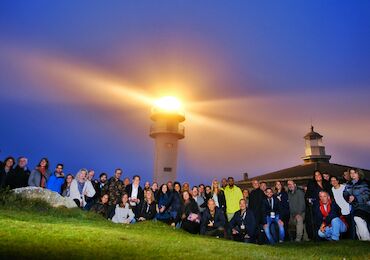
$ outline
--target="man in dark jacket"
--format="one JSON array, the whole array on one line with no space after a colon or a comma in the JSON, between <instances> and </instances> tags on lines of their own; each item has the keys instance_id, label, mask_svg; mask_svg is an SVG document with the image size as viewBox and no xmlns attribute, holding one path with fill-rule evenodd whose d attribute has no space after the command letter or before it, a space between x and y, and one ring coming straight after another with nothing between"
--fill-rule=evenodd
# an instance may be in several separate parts
<instances>
[{"instance_id":1,"label":"man in dark jacket","mask_svg":"<svg viewBox=\"0 0 370 260\"><path fill-rule=\"evenodd\" d=\"M255 215L256 225L257 230L256 231L257 239L259 244L263 244L265 241L265 236L263 232L264 232L262 226L264 221L263 220L263 211L262 204L265 197L265 196L264 192L260 189L260 185L258 180L254 179L252 182L253 189L250 194L249 199L248 208L253 211L254 215Z\"/></svg>"},{"instance_id":2,"label":"man in dark jacket","mask_svg":"<svg viewBox=\"0 0 370 260\"><path fill-rule=\"evenodd\" d=\"M275 197L271 188L267 188L266 191L266 196L267 196L264 200L262 206L264 213L264 230L267 238L271 244L274 244L275 242L271 234L270 229L271 224L274 223L278 224L279 230L279 242L283 242L285 237L284 224L282 220L280 219L281 211L281 204L279 200L276 196Z\"/></svg>"},{"instance_id":3,"label":"man in dark jacket","mask_svg":"<svg viewBox=\"0 0 370 260\"><path fill-rule=\"evenodd\" d=\"M339 240L340 234L346 232L347 228L345 221L344 223L344 218L341 218L341 211L339 206L333 201L332 202L329 195L326 191L322 191L318 194L320 199L319 202L314 204L314 215L316 226L320 227L319 228L318 233L319 237L324 238L328 240L335 240L335 241Z\"/></svg>"},{"instance_id":4,"label":"man in dark jacket","mask_svg":"<svg viewBox=\"0 0 370 260\"><path fill-rule=\"evenodd\" d=\"M132 183L125 187L125 191L126 191L129 197L129 202L135 215L137 216L139 215L140 207L140 206L144 199L144 194L143 190L140 185L140 176L136 175L133 177Z\"/></svg>"},{"instance_id":5,"label":"man in dark jacket","mask_svg":"<svg viewBox=\"0 0 370 260\"><path fill-rule=\"evenodd\" d=\"M13 171L8 174L6 181L6 186L9 186L11 190L12 189L24 187L28 187L28 179L30 175L30 171L27 167L28 160L27 158L22 156L18 158L18 162L17 165Z\"/></svg>"},{"instance_id":6,"label":"man in dark jacket","mask_svg":"<svg viewBox=\"0 0 370 260\"><path fill-rule=\"evenodd\" d=\"M220 237L224 237L226 220L225 217L224 212L216 206L215 202L213 199L209 199L207 205L207 209L204 211L201 219L200 234L205 235Z\"/></svg>"},{"instance_id":7,"label":"man in dark jacket","mask_svg":"<svg viewBox=\"0 0 370 260\"><path fill-rule=\"evenodd\" d=\"M231 220L229 224L232 232L233 239L236 241L240 241L248 243L252 243L255 241L256 225L254 214L251 210L247 209L246 201L245 199L241 199L239 203L240 210L236 212L235 213Z\"/></svg>"}]
</instances>

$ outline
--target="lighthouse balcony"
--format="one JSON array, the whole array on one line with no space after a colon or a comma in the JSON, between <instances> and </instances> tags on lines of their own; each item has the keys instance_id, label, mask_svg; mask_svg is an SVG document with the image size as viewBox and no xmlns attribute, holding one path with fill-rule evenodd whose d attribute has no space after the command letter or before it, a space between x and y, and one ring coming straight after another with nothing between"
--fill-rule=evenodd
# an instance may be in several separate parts
<instances>
[{"instance_id":1,"label":"lighthouse balcony","mask_svg":"<svg viewBox=\"0 0 370 260\"><path fill-rule=\"evenodd\" d=\"M176 125L176 127L171 126L152 124L150 130L150 137L156 137L156 135L161 134L172 134L178 136L179 139L183 139L185 136L185 128L184 126L180 124Z\"/></svg>"}]
</instances>

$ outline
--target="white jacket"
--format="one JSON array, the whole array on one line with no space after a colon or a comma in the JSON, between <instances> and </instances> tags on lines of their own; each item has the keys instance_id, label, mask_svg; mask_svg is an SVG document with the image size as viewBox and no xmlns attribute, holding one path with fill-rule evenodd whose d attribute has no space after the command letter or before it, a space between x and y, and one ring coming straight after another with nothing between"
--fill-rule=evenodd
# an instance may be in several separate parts
<instances>
[{"instance_id":1,"label":"white jacket","mask_svg":"<svg viewBox=\"0 0 370 260\"><path fill-rule=\"evenodd\" d=\"M76 179L75 179L71 182L70 189L70 196L68 196L72 199L77 199L81 202L82 201L83 208L86 205L85 196L84 197L85 191L88 197L93 197L95 194L96 193L94 188L91 182L88 180L85 181L82 194L81 195L78 188L78 184Z\"/></svg>"},{"instance_id":2,"label":"white jacket","mask_svg":"<svg viewBox=\"0 0 370 260\"><path fill-rule=\"evenodd\" d=\"M123 208L118 205L118 204L116 205L115 214L112 219L112 222L117 223L129 223L134 219L135 215L129 205L129 203L126 203L125 207Z\"/></svg>"}]
</instances>

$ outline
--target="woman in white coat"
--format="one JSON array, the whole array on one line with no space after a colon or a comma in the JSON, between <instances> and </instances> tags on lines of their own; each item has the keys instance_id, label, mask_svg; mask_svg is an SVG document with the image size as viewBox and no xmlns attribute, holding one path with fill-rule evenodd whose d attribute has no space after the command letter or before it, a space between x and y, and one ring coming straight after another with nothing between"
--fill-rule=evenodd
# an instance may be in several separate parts
<instances>
[{"instance_id":1,"label":"woman in white coat","mask_svg":"<svg viewBox=\"0 0 370 260\"><path fill-rule=\"evenodd\" d=\"M81 208L85 207L87 203L86 202L85 197L93 197L95 194L95 190L92 184L87 178L87 169L81 169L76 175L76 177L72 182L70 186L70 198L72 198L80 208Z\"/></svg>"},{"instance_id":2,"label":"woman in white coat","mask_svg":"<svg viewBox=\"0 0 370 260\"><path fill-rule=\"evenodd\" d=\"M125 192L123 192L120 203L116 205L115 214L112 219L112 222L116 223L129 224L135 223L135 214L134 214L128 201L129 199L128 194Z\"/></svg>"}]
</instances>

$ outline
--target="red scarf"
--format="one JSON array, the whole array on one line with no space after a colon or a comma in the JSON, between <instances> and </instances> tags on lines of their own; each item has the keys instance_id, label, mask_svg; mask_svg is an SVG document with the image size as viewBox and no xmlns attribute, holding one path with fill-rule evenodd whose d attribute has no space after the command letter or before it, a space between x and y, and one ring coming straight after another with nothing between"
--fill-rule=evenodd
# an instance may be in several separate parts
<instances>
[{"instance_id":1,"label":"red scarf","mask_svg":"<svg viewBox=\"0 0 370 260\"><path fill-rule=\"evenodd\" d=\"M320 210L324 220L327 217L331 210L331 200L329 199L327 204L326 207L326 211L324 205L320 200Z\"/></svg>"},{"instance_id":2,"label":"red scarf","mask_svg":"<svg viewBox=\"0 0 370 260\"><path fill-rule=\"evenodd\" d=\"M45 188L46 186L46 175L45 177L46 172L46 168L44 167L39 167L38 169L41 174L40 187Z\"/></svg>"}]
</instances>

